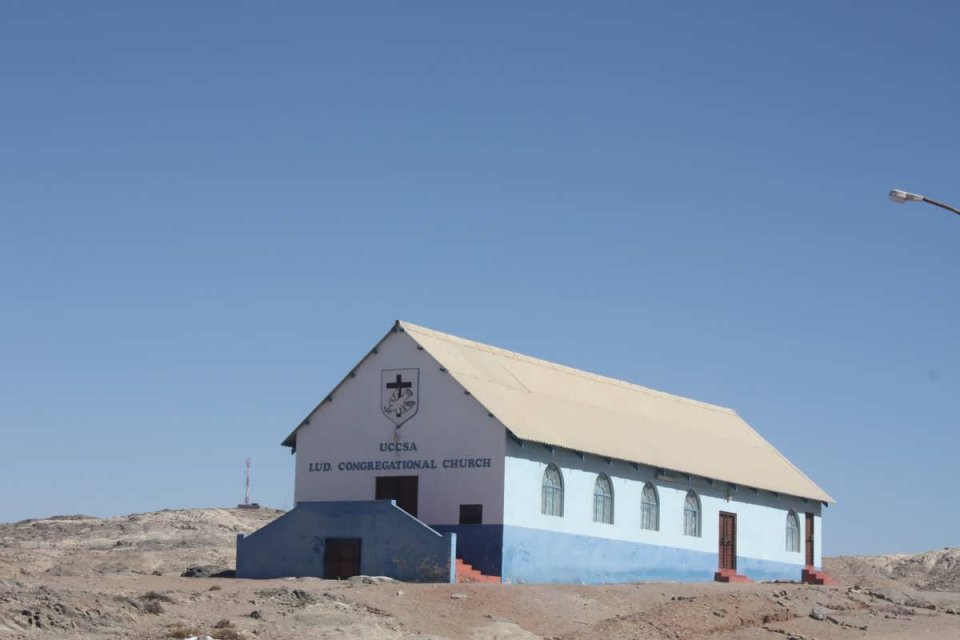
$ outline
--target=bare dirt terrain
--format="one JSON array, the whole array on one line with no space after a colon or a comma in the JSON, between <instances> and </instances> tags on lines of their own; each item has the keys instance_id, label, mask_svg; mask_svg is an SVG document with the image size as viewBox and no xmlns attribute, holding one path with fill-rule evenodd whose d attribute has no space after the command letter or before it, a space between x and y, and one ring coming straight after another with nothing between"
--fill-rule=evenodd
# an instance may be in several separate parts
<instances>
[{"instance_id":1,"label":"bare dirt terrain","mask_svg":"<svg viewBox=\"0 0 960 640\"><path fill-rule=\"evenodd\" d=\"M924 590L960 592L960 549L954 548L909 555L897 554L874 556L845 556L825 559L825 571L847 583L854 584L868 584L874 586L899 586L904 585Z\"/></svg>"},{"instance_id":2,"label":"bare dirt terrain","mask_svg":"<svg viewBox=\"0 0 960 640\"><path fill-rule=\"evenodd\" d=\"M0 638L184 638L204 634L223 640L303 638L522 640L541 638L568 640L785 638L823 640L857 638L960 638L960 549L909 556L844 557L827 560L825 568L842 581L840 588L789 584L648 584L592 586L568 585L419 585L362 577L340 582L307 578L263 581L180 576L188 567L201 576L232 568L236 533L253 531L280 514L271 510L206 509L149 513L106 519L71 516L0 525Z\"/></svg>"}]
</instances>

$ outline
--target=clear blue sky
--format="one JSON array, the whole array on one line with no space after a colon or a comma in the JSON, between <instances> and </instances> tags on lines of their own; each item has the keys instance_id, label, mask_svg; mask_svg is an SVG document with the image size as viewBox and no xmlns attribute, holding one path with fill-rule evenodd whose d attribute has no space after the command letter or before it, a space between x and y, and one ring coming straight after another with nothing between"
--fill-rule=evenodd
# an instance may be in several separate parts
<instances>
[{"instance_id":1,"label":"clear blue sky","mask_svg":"<svg viewBox=\"0 0 960 640\"><path fill-rule=\"evenodd\" d=\"M709 402L733 407L839 501L825 515L825 553L908 551L960 544L956 486L960 431L960 218L925 204L893 205L885 194L894 185L960 204L956 3L756 3L485 3L473 7L410 3L3 3L0 21L0 521L67 513L105 515L164 508L234 505L242 498L244 457L254 458L254 499L272 506L291 507L293 460L279 443L397 318Z\"/></svg>"}]
</instances>

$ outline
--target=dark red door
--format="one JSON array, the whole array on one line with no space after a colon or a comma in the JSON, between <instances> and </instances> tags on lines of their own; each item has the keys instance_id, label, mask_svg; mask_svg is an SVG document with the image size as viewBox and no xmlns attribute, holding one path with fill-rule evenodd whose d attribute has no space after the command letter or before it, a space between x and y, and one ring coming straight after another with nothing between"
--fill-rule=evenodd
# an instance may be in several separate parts
<instances>
[{"instance_id":1,"label":"dark red door","mask_svg":"<svg viewBox=\"0 0 960 640\"><path fill-rule=\"evenodd\" d=\"M723 569L736 570L736 515L731 513L720 512L719 555L719 568Z\"/></svg>"},{"instance_id":2,"label":"dark red door","mask_svg":"<svg viewBox=\"0 0 960 640\"><path fill-rule=\"evenodd\" d=\"M811 513L806 513L805 532L805 560L807 566L814 566L814 515Z\"/></svg>"},{"instance_id":3,"label":"dark red door","mask_svg":"<svg viewBox=\"0 0 960 640\"><path fill-rule=\"evenodd\" d=\"M361 539L336 539L330 538L325 541L324 578L341 580L361 574L361 566L360 557Z\"/></svg>"},{"instance_id":4,"label":"dark red door","mask_svg":"<svg viewBox=\"0 0 960 640\"><path fill-rule=\"evenodd\" d=\"M376 478L376 500L390 499L395 500L397 505L416 518L418 509L418 476L388 476Z\"/></svg>"}]
</instances>

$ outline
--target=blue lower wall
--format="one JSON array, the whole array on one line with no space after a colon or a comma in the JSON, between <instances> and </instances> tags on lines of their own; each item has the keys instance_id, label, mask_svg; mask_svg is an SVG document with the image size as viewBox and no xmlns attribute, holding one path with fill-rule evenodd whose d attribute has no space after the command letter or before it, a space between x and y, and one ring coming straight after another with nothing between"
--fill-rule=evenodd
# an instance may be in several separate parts
<instances>
[{"instance_id":1,"label":"blue lower wall","mask_svg":"<svg viewBox=\"0 0 960 640\"><path fill-rule=\"evenodd\" d=\"M718 566L718 555L669 547L527 528L506 526L503 529L503 558L501 575L504 583L616 583L646 581L711 581ZM738 557L738 572L756 580L799 580L802 566L747 558Z\"/></svg>"},{"instance_id":2,"label":"blue lower wall","mask_svg":"<svg viewBox=\"0 0 960 640\"><path fill-rule=\"evenodd\" d=\"M804 565L784 563L737 556L737 572L750 578L755 581L790 580L796 581L800 579Z\"/></svg>"},{"instance_id":3,"label":"blue lower wall","mask_svg":"<svg viewBox=\"0 0 960 640\"><path fill-rule=\"evenodd\" d=\"M448 582L454 580L454 557L460 557L487 575L501 575L504 583L614 583L648 581L711 581L718 564L718 554L521 527L494 525L442 525L431 528L388 501L363 501L355 502L305 502L251 535L237 537L237 576L241 578L273 578L291 576L324 576L325 541L329 538L359 538L361 542L361 574L384 575L411 582ZM798 580L803 566L737 556L737 571L755 580Z\"/></svg>"},{"instance_id":4,"label":"blue lower wall","mask_svg":"<svg viewBox=\"0 0 960 640\"><path fill-rule=\"evenodd\" d=\"M454 578L454 555L456 535L438 533L397 506L390 500L374 501L328 502L301 502L292 510L252 534L238 536L236 570L238 578L274 578L292 576L324 576L325 541L330 538L357 538L361 540L360 574L389 576L399 580L415 582L451 582Z\"/></svg>"},{"instance_id":5,"label":"blue lower wall","mask_svg":"<svg viewBox=\"0 0 960 640\"><path fill-rule=\"evenodd\" d=\"M432 528L442 533L456 533L457 545L456 555L486 575L500 576L502 568L503 531L503 525L431 525Z\"/></svg>"}]
</instances>

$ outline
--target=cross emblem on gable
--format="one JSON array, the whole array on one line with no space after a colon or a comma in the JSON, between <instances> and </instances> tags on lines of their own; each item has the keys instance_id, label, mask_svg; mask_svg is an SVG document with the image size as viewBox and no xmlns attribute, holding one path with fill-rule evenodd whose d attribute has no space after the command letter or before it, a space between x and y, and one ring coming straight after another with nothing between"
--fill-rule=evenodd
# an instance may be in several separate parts
<instances>
[{"instance_id":1,"label":"cross emblem on gable","mask_svg":"<svg viewBox=\"0 0 960 640\"><path fill-rule=\"evenodd\" d=\"M381 370L381 410L398 428L417 413L419 402L419 369L399 369Z\"/></svg>"},{"instance_id":2,"label":"cross emblem on gable","mask_svg":"<svg viewBox=\"0 0 960 640\"><path fill-rule=\"evenodd\" d=\"M403 389L408 389L412 387L412 383L408 381L404 382L402 379L402 375L398 373L395 378L395 382L390 382L385 385L387 389L395 389L395 395L402 395ZM398 419L402 415L398 409L396 416Z\"/></svg>"}]
</instances>

